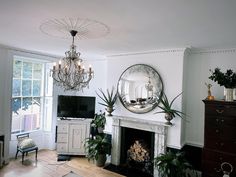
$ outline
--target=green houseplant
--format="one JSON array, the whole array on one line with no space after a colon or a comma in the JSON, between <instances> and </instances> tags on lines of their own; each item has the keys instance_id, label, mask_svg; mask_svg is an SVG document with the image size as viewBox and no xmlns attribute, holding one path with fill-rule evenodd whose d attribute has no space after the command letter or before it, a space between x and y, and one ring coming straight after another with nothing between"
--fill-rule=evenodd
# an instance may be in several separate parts
<instances>
[{"instance_id":1,"label":"green houseplant","mask_svg":"<svg viewBox=\"0 0 236 177\"><path fill-rule=\"evenodd\" d=\"M108 116L112 116L112 114L111 114L114 110L114 105L117 99L117 91L116 93L114 88L113 86L111 91L108 90L108 88L106 92L105 92L101 89L99 89L100 93L100 94L96 92L96 93L103 102L100 102L98 103L106 107L106 111L108 112Z\"/></svg>"},{"instance_id":2,"label":"green houseplant","mask_svg":"<svg viewBox=\"0 0 236 177\"><path fill-rule=\"evenodd\" d=\"M162 98L161 96L160 101L161 105L156 105L162 110L154 113L156 114L159 113L165 113L165 119L167 120L166 124L168 125L172 125L171 121L174 117L178 116L182 118L186 114L181 111L177 110L173 108L172 107L172 106L174 102L182 93L178 94L172 101L169 101L165 93L163 93Z\"/></svg>"},{"instance_id":3,"label":"green houseplant","mask_svg":"<svg viewBox=\"0 0 236 177\"><path fill-rule=\"evenodd\" d=\"M93 138L87 138L85 144L85 148L87 152L87 156L89 160L94 160L96 161L96 165L100 167L103 166L104 166L106 159L106 155L109 154L110 154L111 144L107 139L106 135L105 134L101 134L99 135L98 135Z\"/></svg>"},{"instance_id":4,"label":"green houseplant","mask_svg":"<svg viewBox=\"0 0 236 177\"><path fill-rule=\"evenodd\" d=\"M215 71L210 70L211 74L212 75L208 78L215 82L217 82L220 86L224 86L225 88L225 92L226 92L225 96L225 100L228 101L233 101L233 89L236 88L236 73L232 71L234 70L228 69L224 74L218 67L213 70Z\"/></svg>"},{"instance_id":5,"label":"green houseplant","mask_svg":"<svg viewBox=\"0 0 236 177\"><path fill-rule=\"evenodd\" d=\"M160 177L185 177L186 175L186 170L188 169L192 169L192 167L190 163L186 160L184 156L184 152L178 152L176 153L169 151L164 154L160 154L160 155L154 158L154 164L157 169L159 173ZM196 174L197 176L197 173Z\"/></svg>"},{"instance_id":6,"label":"green houseplant","mask_svg":"<svg viewBox=\"0 0 236 177\"><path fill-rule=\"evenodd\" d=\"M106 122L105 112L101 113L103 112L101 110L100 113L96 113L93 120L92 120L91 124L91 128L95 128L94 129L92 134L96 134L97 132L99 133L103 133L103 130L105 126Z\"/></svg>"}]
</instances>

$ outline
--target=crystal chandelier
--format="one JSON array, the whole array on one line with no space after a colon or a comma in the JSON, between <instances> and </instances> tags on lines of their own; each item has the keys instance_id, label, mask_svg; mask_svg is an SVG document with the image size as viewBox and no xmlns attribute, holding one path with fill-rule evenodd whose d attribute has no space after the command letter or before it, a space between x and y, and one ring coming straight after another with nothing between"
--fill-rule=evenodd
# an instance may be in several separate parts
<instances>
[{"instance_id":1,"label":"crystal chandelier","mask_svg":"<svg viewBox=\"0 0 236 177\"><path fill-rule=\"evenodd\" d=\"M82 64L83 60L80 57L80 53L76 51L76 47L74 44L74 39L77 33L77 31L73 30L70 31L72 38L73 36L72 45L70 46L70 50L65 52L65 57L57 63L54 63L53 68L51 71L52 72L52 76L57 85L61 86L62 87L66 90L75 90L79 91L86 87L89 87L89 83L92 78L94 74L94 70L93 72L90 64L89 68L87 72Z\"/></svg>"}]
</instances>

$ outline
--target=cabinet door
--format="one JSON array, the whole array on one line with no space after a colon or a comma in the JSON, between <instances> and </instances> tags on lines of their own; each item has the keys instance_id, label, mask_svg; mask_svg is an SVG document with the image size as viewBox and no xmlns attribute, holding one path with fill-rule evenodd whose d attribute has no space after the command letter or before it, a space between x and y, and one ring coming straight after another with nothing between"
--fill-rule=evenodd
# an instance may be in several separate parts
<instances>
[{"instance_id":1,"label":"cabinet door","mask_svg":"<svg viewBox=\"0 0 236 177\"><path fill-rule=\"evenodd\" d=\"M77 153L85 154L84 141L85 143L86 134L87 128L86 130L86 125L84 124L71 124L69 128L69 152L76 153Z\"/></svg>"}]
</instances>

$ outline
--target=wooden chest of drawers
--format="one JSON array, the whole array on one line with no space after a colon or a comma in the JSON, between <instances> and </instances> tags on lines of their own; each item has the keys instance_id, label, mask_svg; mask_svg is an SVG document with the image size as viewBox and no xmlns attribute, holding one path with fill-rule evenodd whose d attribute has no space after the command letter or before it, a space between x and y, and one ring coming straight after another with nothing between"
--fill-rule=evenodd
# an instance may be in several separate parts
<instances>
[{"instance_id":1,"label":"wooden chest of drawers","mask_svg":"<svg viewBox=\"0 0 236 177\"><path fill-rule=\"evenodd\" d=\"M223 172L221 168L222 163L224 163L223 168L226 172L230 170L230 163L233 167L233 171L230 175L230 177L236 177L236 102L214 101L210 101L204 100L205 106L205 121L204 146L203 150L202 163L203 177L223 177Z\"/></svg>"}]
</instances>

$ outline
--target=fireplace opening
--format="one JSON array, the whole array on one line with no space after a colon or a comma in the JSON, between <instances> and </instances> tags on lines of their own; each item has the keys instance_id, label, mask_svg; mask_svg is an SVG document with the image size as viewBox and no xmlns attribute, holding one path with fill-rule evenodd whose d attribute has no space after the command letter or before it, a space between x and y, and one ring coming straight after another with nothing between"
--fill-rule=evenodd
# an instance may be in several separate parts
<instances>
[{"instance_id":1,"label":"fireplace opening","mask_svg":"<svg viewBox=\"0 0 236 177\"><path fill-rule=\"evenodd\" d=\"M153 177L153 170L154 148L154 135L156 135L152 132L141 130L130 128L122 127L121 130L121 144L120 165L121 167L126 169L128 177L129 176L136 176L137 174L141 177L142 176L149 177Z\"/></svg>"}]
</instances>

